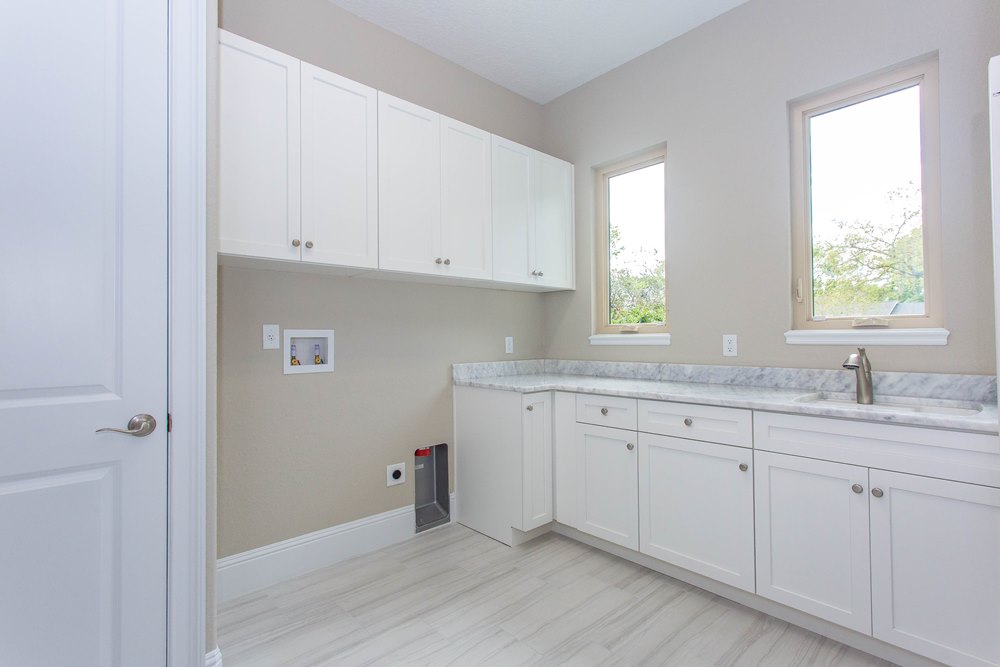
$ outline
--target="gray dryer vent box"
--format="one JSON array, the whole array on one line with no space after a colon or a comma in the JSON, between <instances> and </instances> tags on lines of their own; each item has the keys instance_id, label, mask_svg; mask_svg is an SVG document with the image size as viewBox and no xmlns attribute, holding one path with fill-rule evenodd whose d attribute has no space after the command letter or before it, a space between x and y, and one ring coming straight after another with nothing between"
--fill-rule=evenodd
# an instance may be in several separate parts
<instances>
[{"instance_id":1,"label":"gray dryer vent box","mask_svg":"<svg viewBox=\"0 0 1000 667\"><path fill-rule=\"evenodd\" d=\"M450 498L449 493L447 444L442 443L429 447L417 449L415 453L414 469L416 529L417 533L450 522Z\"/></svg>"}]
</instances>

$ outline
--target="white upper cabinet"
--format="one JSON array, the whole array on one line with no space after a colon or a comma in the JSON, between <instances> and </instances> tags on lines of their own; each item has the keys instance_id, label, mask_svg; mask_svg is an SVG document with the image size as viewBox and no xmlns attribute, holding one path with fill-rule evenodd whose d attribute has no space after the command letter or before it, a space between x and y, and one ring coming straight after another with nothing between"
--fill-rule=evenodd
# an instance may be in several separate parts
<instances>
[{"instance_id":1,"label":"white upper cabinet","mask_svg":"<svg viewBox=\"0 0 1000 667\"><path fill-rule=\"evenodd\" d=\"M502 138L493 136L493 209L494 279L498 281L536 285L540 287L573 289L574 285L573 168L571 164Z\"/></svg>"},{"instance_id":2,"label":"white upper cabinet","mask_svg":"<svg viewBox=\"0 0 1000 667\"><path fill-rule=\"evenodd\" d=\"M379 97L379 265L381 269L419 273L437 273L444 260L440 253L441 237L441 161L440 114L380 92Z\"/></svg>"},{"instance_id":3,"label":"white upper cabinet","mask_svg":"<svg viewBox=\"0 0 1000 667\"><path fill-rule=\"evenodd\" d=\"M493 275L491 189L491 135L487 132L452 119L441 116L441 243L440 254L445 262L443 271L448 275L472 278L491 279Z\"/></svg>"},{"instance_id":4,"label":"white upper cabinet","mask_svg":"<svg viewBox=\"0 0 1000 667\"><path fill-rule=\"evenodd\" d=\"M301 256L304 261L375 269L378 265L377 116L377 91L304 62L301 66L301 153L302 165Z\"/></svg>"},{"instance_id":5,"label":"white upper cabinet","mask_svg":"<svg viewBox=\"0 0 1000 667\"><path fill-rule=\"evenodd\" d=\"M300 247L293 244L300 232L300 60L224 31L220 31L220 251L224 253L288 260L300 260Z\"/></svg>"}]
</instances>

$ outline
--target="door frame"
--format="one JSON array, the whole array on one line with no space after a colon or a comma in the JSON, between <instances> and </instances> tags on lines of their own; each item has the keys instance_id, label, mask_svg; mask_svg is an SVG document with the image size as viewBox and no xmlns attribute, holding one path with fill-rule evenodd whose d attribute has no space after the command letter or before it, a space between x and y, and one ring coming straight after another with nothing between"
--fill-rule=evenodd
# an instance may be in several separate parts
<instances>
[{"instance_id":1,"label":"door frame","mask_svg":"<svg viewBox=\"0 0 1000 667\"><path fill-rule=\"evenodd\" d=\"M168 261L169 409L173 425L168 437L167 560L167 664L174 667L206 664L206 453L207 395L206 391L207 299L206 291L207 247L206 182L208 47L209 0L168 0Z\"/></svg>"}]
</instances>

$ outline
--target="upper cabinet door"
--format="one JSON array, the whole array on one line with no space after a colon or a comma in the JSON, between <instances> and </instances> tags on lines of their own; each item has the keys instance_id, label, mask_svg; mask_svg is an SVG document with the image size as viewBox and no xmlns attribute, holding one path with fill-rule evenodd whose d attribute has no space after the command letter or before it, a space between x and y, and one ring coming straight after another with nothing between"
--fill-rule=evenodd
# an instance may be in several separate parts
<instances>
[{"instance_id":1,"label":"upper cabinet door","mask_svg":"<svg viewBox=\"0 0 1000 667\"><path fill-rule=\"evenodd\" d=\"M873 629L874 637L953 666L983 666L1000 664L1000 562L996 556L1000 541L1000 489L879 470L871 470L871 541Z\"/></svg>"},{"instance_id":2,"label":"upper cabinet door","mask_svg":"<svg viewBox=\"0 0 1000 667\"><path fill-rule=\"evenodd\" d=\"M440 115L434 112L383 93L378 92L379 108L379 268L406 272L440 274L444 259L441 252L441 162Z\"/></svg>"},{"instance_id":3,"label":"upper cabinet door","mask_svg":"<svg viewBox=\"0 0 1000 667\"><path fill-rule=\"evenodd\" d=\"M300 230L300 60L224 31L220 31L220 252L275 259L300 260Z\"/></svg>"},{"instance_id":4,"label":"upper cabinet door","mask_svg":"<svg viewBox=\"0 0 1000 667\"><path fill-rule=\"evenodd\" d=\"M378 268L378 175L377 94L376 90L304 62L301 66L301 130L302 186L301 256L303 261L366 268Z\"/></svg>"},{"instance_id":5,"label":"upper cabinet door","mask_svg":"<svg viewBox=\"0 0 1000 667\"><path fill-rule=\"evenodd\" d=\"M520 283L533 283L529 264L529 236L532 232L534 214L533 197L533 150L493 135L492 157L493 165L493 196L492 200L493 216L493 278L498 281Z\"/></svg>"},{"instance_id":6,"label":"upper cabinet door","mask_svg":"<svg viewBox=\"0 0 1000 667\"><path fill-rule=\"evenodd\" d=\"M441 253L444 259L444 273L451 276L487 279L492 278L492 272L491 149L491 135L485 131L446 117L441 117Z\"/></svg>"},{"instance_id":7,"label":"upper cabinet door","mask_svg":"<svg viewBox=\"0 0 1000 667\"><path fill-rule=\"evenodd\" d=\"M754 474L757 594L865 634L871 634L871 590L870 583L868 468L799 457L758 451L754 455Z\"/></svg>"},{"instance_id":8,"label":"upper cabinet door","mask_svg":"<svg viewBox=\"0 0 1000 667\"><path fill-rule=\"evenodd\" d=\"M572 289L575 285L574 258L574 200L573 165L553 157L536 152L534 232L530 238L531 246L529 253L531 268L538 283L548 287Z\"/></svg>"}]
</instances>

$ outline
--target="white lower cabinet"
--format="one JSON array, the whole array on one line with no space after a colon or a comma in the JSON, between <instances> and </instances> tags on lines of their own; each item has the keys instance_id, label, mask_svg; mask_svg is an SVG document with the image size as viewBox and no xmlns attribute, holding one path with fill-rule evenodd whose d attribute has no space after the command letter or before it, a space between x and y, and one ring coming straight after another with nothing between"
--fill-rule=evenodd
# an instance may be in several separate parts
<instances>
[{"instance_id":1,"label":"white lower cabinet","mask_svg":"<svg viewBox=\"0 0 1000 667\"><path fill-rule=\"evenodd\" d=\"M871 560L874 637L953 666L1000 665L1000 489L871 469Z\"/></svg>"},{"instance_id":2,"label":"white lower cabinet","mask_svg":"<svg viewBox=\"0 0 1000 667\"><path fill-rule=\"evenodd\" d=\"M639 507L640 552L750 592L755 590L754 565L754 514L752 449L643 433L638 435Z\"/></svg>"},{"instance_id":3,"label":"white lower cabinet","mask_svg":"<svg viewBox=\"0 0 1000 667\"><path fill-rule=\"evenodd\" d=\"M869 547L868 468L759 451L754 453L755 471L756 561L757 591L759 595L866 634L871 634L871 601Z\"/></svg>"},{"instance_id":4,"label":"white lower cabinet","mask_svg":"<svg viewBox=\"0 0 1000 667\"><path fill-rule=\"evenodd\" d=\"M523 398L521 475L522 487L522 513L520 525L516 526L523 531L528 531L553 521L552 458L552 394L547 393L525 394Z\"/></svg>"},{"instance_id":5,"label":"white lower cabinet","mask_svg":"<svg viewBox=\"0 0 1000 667\"><path fill-rule=\"evenodd\" d=\"M635 432L586 424L577 424L575 442L578 450L577 483L576 526L579 530L616 544L635 550L639 548L638 529L638 457Z\"/></svg>"}]
</instances>

